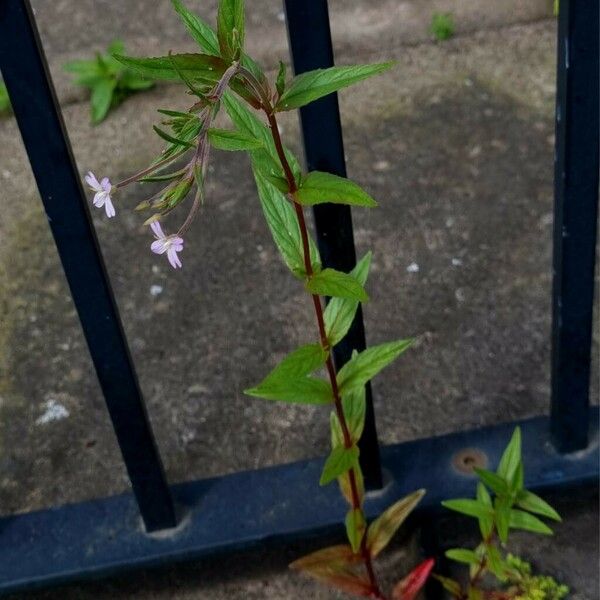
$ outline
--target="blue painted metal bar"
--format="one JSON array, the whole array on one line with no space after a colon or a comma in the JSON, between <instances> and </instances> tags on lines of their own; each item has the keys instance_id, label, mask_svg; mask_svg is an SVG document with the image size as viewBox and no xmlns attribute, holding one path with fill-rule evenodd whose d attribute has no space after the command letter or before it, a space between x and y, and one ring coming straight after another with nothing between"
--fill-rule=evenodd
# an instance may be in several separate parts
<instances>
[{"instance_id":1,"label":"blue painted metal bar","mask_svg":"<svg viewBox=\"0 0 600 600\"><path fill-rule=\"evenodd\" d=\"M336 486L318 487L323 458L173 486L174 497L183 510L184 517L179 528L153 535L143 533L133 497L128 494L0 519L0 593L110 574L139 567L148 567L251 547L256 544L288 541L309 535L338 532L343 537L341 518L346 509ZM420 509L439 510L442 498L474 495L475 478L456 469L456 456L465 449L478 450L494 467L510 437L514 424L509 424L415 441L382 448L382 460L386 481L384 489L368 493L364 509L371 519L404 494L423 487L428 490ZM593 442L585 452L567 456L558 453L548 441L549 419L544 417L521 422L527 486L535 491L597 483L599 468L598 445L598 410L594 409L591 433Z\"/></svg>"},{"instance_id":2,"label":"blue painted metal bar","mask_svg":"<svg viewBox=\"0 0 600 600\"><path fill-rule=\"evenodd\" d=\"M594 270L598 208L599 138L599 0L561 0L558 30L558 66L556 112L555 195L553 278L552 373L551 429L556 447L563 452L572 452L586 447L588 442L589 389L594 287Z\"/></svg>"},{"instance_id":3,"label":"blue painted metal bar","mask_svg":"<svg viewBox=\"0 0 600 600\"><path fill-rule=\"evenodd\" d=\"M110 285L92 224L88 208L55 95L29 2L25 0L1 0L0 5L0 66L69 285L137 500L148 531L176 526L174 507L150 426ZM66 542L59 538L57 548Z\"/></svg>"},{"instance_id":4,"label":"blue painted metal bar","mask_svg":"<svg viewBox=\"0 0 600 600\"><path fill-rule=\"evenodd\" d=\"M295 73L333 66L334 61L327 0L285 0L288 32ZM331 95L300 109L301 123L308 170L319 170L345 177L346 171L341 122L337 94ZM356 260L351 212L350 207L342 205L324 204L313 207L318 244L323 262L326 266L347 272L355 266ZM360 443L360 459L367 489L381 488L382 482L380 459L371 387L367 384L367 411L364 430ZM333 351L336 368L341 368L350 358L354 349L361 351L366 345L362 311L359 306L355 320L346 337Z\"/></svg>"}]
</instances>

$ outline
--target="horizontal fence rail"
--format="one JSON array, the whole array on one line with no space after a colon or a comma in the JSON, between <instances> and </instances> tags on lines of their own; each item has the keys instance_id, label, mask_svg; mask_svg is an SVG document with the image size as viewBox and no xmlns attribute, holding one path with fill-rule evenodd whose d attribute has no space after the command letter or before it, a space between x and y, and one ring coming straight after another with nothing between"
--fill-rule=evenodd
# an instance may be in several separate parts
<instances>
[{"instance_id":1,"label":"horizontal fence rail","mask_svg":"<svg viewBox=\"0 0 600 600\"><path fill-rule=\"evenodd\" d=\"M60 583L91 576L109 575L125 570L199 558L208 555L250 548L266 543L286 543L303 537L327 534L345 535L339 521L346 507L335 486L318 487L323 460L317 459L172 486L174 497L184 510L182 525L166 534L148 535L143 532L134 499L128 494L0 520L0 593ZM397 499L421 487L429 490L419 506L421 515L434 516L444 498L472 496L476 478L462 471L456 459L476 449L478 459L497 464L515 424L505 424L494 427L430 438L382 448L382 463L386 479L384 489L367 493L365 511L368 518L373 518ZM559 454L548 442L549 419L545 417L520 422L523 435L523 459L526 466L526 487L535 491L595 484L598 476L598 414L595 410L590 432L596 441L577 459ZM308 495L311 499L310 507L305 503Z\"/></svg>"},{"instance_id":2,"label":"horizontal fence rail","mask_svg":"<svg viewBox=\"0 0 600 600\"><path fill-rule=\"evenodd\" d=\"M132 485L130 493L20 515L0 517L0 594L242 549L262 544L339 531L343 502L333 487L317 488L323 458L169 486L164 473L78 175L28 0L0 0L0 65L20 129ZM459 460L471 452L491 465L496 464L515 424L521 424L527 487L535 491L597 484L599 469L598 443L599 409L589 407L589 381L598 189L598 1L560 0L556 133L554 265L552 347L552 399L550 416L392 445L379 448L370 388L368 417L360 454L369 488L365 508L369 518L408 492L421 487L429 489L420 512L435 516L442 498L471 495L475 479ZM293 62L296 73L334 65L327 0L284 0ZM300 110L307 166L345 176L343 138L337 97L332 95ZM317 238L325 265L347 271L356 264L351 213L347 206L315 206ZM365 348L365 329L360 310L345 344L336 347L335 362L339 368L355 350ZM308 511L304 500L309 493L313 501Z\"/></svg>"}]
</instances>

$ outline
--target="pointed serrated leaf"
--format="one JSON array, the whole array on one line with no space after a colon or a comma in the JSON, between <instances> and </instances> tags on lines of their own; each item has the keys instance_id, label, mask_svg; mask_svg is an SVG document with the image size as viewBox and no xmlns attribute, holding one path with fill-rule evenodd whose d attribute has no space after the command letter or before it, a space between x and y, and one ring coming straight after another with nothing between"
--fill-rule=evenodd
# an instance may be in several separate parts
<instances>
[{"instance_id":1,"label":"pointed serrated leaf","mask_svg":"<svg viewBox=\"0 0 600 600\"><path fill-rule=\"evenodd\" d=\"M187 9L181 0L172 0L175 9L191 36L198 44L200 48L213 55L217 56L219 53L219 46L217 36L214 30L198 16Z\"/></svg>"},{"instance_id":2,"label":"pointed serrated leaf","mask_svg":"<svg viewBox=\"0 0 600 600\"><path fill-rule=\"evenodd\" d=\"M446 551L445 554L446 557L457 562L468 564L473 564L478 565L480 562L478 555L472 550L460 548L454 548Z\"/></svg>"},{"instance_id":3,"label":"pointed serrated leaf","mask_svg":"<svg viewBox=\"0 0 600 600\"><path fill-rule=\"evenodd\" d=\"M266 399L292 403L311 404L328 404L332 402L333 398L333 393L330 384L326 381L315 378L303 378L285 381L279 380L263 382L261 385L245 390L244 393L250 396Z\"/></svg>"},{"instance_id":4,"label":"pointed serrated leaf","mask_svg":"<svg viewBox=\"0 0 600 600\"><path fill-rule=\"evenodd\" d=\"M509 522L510 528L519 529L542 534L547 535L552 535L553 533L552 529L539 519L533 515L517 509L513 509L510 511Z\"/></svg>"},{"instance_id":5,"label":"pointed serrated leaf","mask_svg":"<svg viewBox=\"0 0 600 600\"><path fill-rule=\"evenodd\" d=\"M303 178L295 197L299 203L305 206L312 206L325 203L343 204L353 206L374 207L378 204L359 186L355 183L345 178L341 177L325 172L313 171Z\"/></svg>"},{"instance_id":6,"label":"pointed serrated leaf","mask_svg":"<svg viewBox=\"0 0 600 600\"><path fill-rule=\"evenodd\" d=\"M348 511L345 520L345 524L347 536L353 550L356 554L360 549L361 543L366 530L366 522L362 510L353 508Z\"/></svg>"},{"instance_id":7,"label":"pointed serrated leaf","mask_svg":"<svg viewBox=\"0 0 600 600\"><path fill-rule=\"evenodd\" d=\"M300 187L296 193L296 198L301 205L306 206L314 206L317 204L324 204L328 202L332 204L346 204L352 206L364 206L370 208L378 204L358 185L352 181L343 177L339 177L330 173L323 173L319 171L313 171L303 178Z\"/></svg>"},{"instance_id":8,"label":"pointed serrated leaf","mask_svg":"<svg viewBox=\"0 0 600 600\"><path fill-rule=\"evenodd\" d=\"M498 495L507 495L509 492L509 487L507 482L497 474L485 469L474 468L474 471L482 482Z\"/></svg>"},{"instance_id":9,"label":"pointed serrated leaf","mask_svg":"<svg viewBox=\"0 0 600 600\"><path fill-rule=\"evenodd\" d=\"M510 482L514 476L519 464L521 461L521 435L520 428L516 426L510 441L505 450L502 456L496 473L506 481Z\"/></svg>"},{"instance_id":10,"label":"pointed serrated leaf","mask_svg":"<svg viewBox=\"0 0 600 600\"><path fill-rule=\"evenodd\" d=\"M219 0L217 20L217 36L221 53L223 57L229 60L237 60L241 55L243 49L245 32L244 13L244 4L243 0Z\"/></svg>"},{"instance_id":11,"label":"pointed serrated leaf","mask_svg":"<svg viewBox=\"0 0 600 600\"><path fill-rule=\"evenodd\" d=\"M216 83L223 74L226 68L226 64L221 58L204 54L175 54L159 57L129 57L115 54L114 58L120 63L144 76L156 79L176 80L180 78L180 72L192 80L198 80L210 83Z\"/></svg>"},{"instance_id":12,"label":"pointed serrated leaf","mask_svg":"<svg viewBox=\"0 0 600 600\"><path fill-rule=\"evenodd\" d=\"M327 354L320 344L310 344L302 346L286 356L267 376L260 385L267 382L294 380L310 374L325 364Z\"/></svg>"},{"instance_id":13,"label":"pointed serrated leaf","mask_svg":"<svg viewBox=\"0 0 600 600\"><path fill-rule=\"evenodd\" d=\"M342 404L349 432L354 443L358 443L362 434L364 427L366 411L366 391L365 386L348 391L342 398Z\"/></svg>"},{"instance_id":14,"label":"pointed serrated leaf","mask_svg":"<svg viewBox=\"0 0 600 600\"><path fill-rule=\"evenodd\" d=\"M356 555L348 544L329 547L319 550L294 561L289 565L291 569L302 571L318 568L337 566L345 567L357 564L361 561L360 556Z\"/></svg>"},{"instance_id":15,"label":"pointed serrated leaf","mask_svg":"<svg viewBox=\"0 0 600 600\"><path fill-rule=\"evenodd\" d=\"M442 501L442 506L456 512L477 518L486 517L494 517L494 509L484 503L473 499L452 499L448 500Z\"/></svg>"},{"instance_id":16,"label":"pointed serrated leaf","mask_svg":"<svg viewBox=\"0 0 600 600\"><path fill-rule=\"evenodd\" d=\"M116 80L112 79L102 79L93 86L91 96L91 117L92 123L96 124L102 121L106 116L111 106L116 86Z\"/></svg>"},{"instance_id":17,"label":"pointed serrated leaf","mask_svg":"<svg viewBox=\"0 0 600 600\"><path fill-rule=\"evenodd\" d=\"M342 445L333 448L325 463L319 483L321 486L326 485L333 481L354 467L355 467L358 461L359 451L357 446L352 445L349 449Z\"/></svg>"},{"instance_id":18,"label":"pointed serrated leaf","mask_svg":"<svg viewBox=\"0 0 600 600\"><path fill-rule=\"evenodd\" d=\"M480 529L483 539L487 539L492 533L494 525L494 520L492 515L485 516L482 516L478 518ZM492 507L492 501L490 495L482 482L478 482L477 487L477 492L476 497L479 502L487 506Z\"/></svg>"},{"instance_id":19,"label":"pointed serrated leaf","mask_svg":"<svg viewBox=\"0 0 600 600\"><path fill-rule=\"evenodd\" d=\"M286 79L286 75L287 69L285 64L281 60L279 63L279 69L276 81L276 89L280 97L284 93L285 89Z\"/></svg>"},{"instance_id":20,"label":"pointed serrated leaf","mask_svg":"<svg viewBox=\"0 0 600 600\"><path fill-rule=\"evenodd\" d=\"M292 207L283 194L268 181L261 173L254 169L254 175L263 212L275 243L280 252L285 263L296 277L304 279L306 275L301 234L296 215ZM314 271L320 270L320 261L317 247L313 240L309 237L310 250L312 266Z\"/></svg>"},{"instance_id":21,"label":"pointed serrated leaf","mask_svg":"<svg viewBox=\"0 0 600 600\"><path fill-rule=\"evenodd\" d=\"M446 577L433 573L431 576L440 583L447 592L454 598L460 598L463 596L462 592L462 588L459 582L453 579Z\"/></svg>"},{"instance_id":22,"label":"pointed serrated leaf","mask_svg":"<svg viewBox=\"0 0 600 600\"><path fill-rule=\"evenodd\" d=\"M516 502L519 507L529 512L534 513L559 522L563 520L555 509L539 496L527 490L522 490L517 497L517 501Z\"/></svg>"},{"instance_id":23,"label":"pointed serrated leaf","mask_svg":"<svg viewBox=\"0 0 600 600\"><path fill-rule=\"evenodd\" d=\"M425 490L420 489L414 492L395 503L369 525L367 532L367 538L366 545L372 557L377 556L388 544L398 529L424 496Z\"/></svg>"},{"instance_id":24,"label":"pointed serrated leaf","mask_svg":"<svg viewBox=\"0 0 600 600\"><path fill-rule=\"evenodd\" d=\"M417 595L425 584L436 562L431 558L424 561L416 567L404 578L395 586L392 592L392 600L413 600Z\"/></svg>"},{"instance_id":25,"label":"pointed serrated leaf","mask_svg":"<svg viewBox=\"0 0 600 600\"><path fill-rule=\"evenodd\" d=\"M371 585L366 576L357 574L347 569L339 567L331 567L327 568L303 569L303 572L320 582L331 587L349 594L361 597L371 597L373 592Z\"/></svg>"},{"instance_id":26,"label":"pointed serrated leaf","mask_svg":"<svg viewBox=\"0 0 600 600\"><path fill-rule=\"evenodd\" d=\"M389 62L370 65L346 66L340 66L306 72L296 76L289 84L286 90L277 103L275 110L280 111L290 110L304 106L320 98L375 75L382 73L392 67L394 63Z\"/></svg>"},{"instance_id":27,"label":"pointed serrated leaf","mask_svg":"<svg viewBox=\"0 0 600 600\"><path fill-rule=\"evenodd\" d=\"M346 298L332 298L328 304L324 312L324 320L328 340L331 346L334 346L342 340L346 335L352 324L359 305L359 301ZM361 259L350 273L364 288L366 282L371 262L372 255L370 251Z\"/></svg>"},{"instance_id":28,"label":"pointed serrated leaf","mask_svg":"<svg viewBox=\"0 0 600 600\"><path fill-rule=\"evenodd\" d=\"M352 492L352 487L350 479L350 473L347 472L338 478L338 483L342 494L346 500L350 505L354 505L354 500ZM356 487L360 506L363 504L365 492L364 487L364 480L359 463L353 470Z\"/></svg>"},{"instance_id":29,"label":"pointed serrated leaf","mask_svg":"<svg viewBox=\"0 0 600 600\"><path fill-rule=\"evenodd\" d=\"M253 158L264 152L270 159L269 164L275 171L274 175L283 176L283 172L269 127L258 118L255 113L250 110L241 102L230 94L226 92L223 99L224 106L230 118L238 130L262 141L264 149L251 153ZM296 157L288 149L284 149L288 161L297 180L300 180L301 172L301 167Z\"/></svg>"},{"instance_id":30,"label":"pointed serrated leaf","mask_svg":"<svg viewBox=\"0 0 600 600\"><path fill-rule=\"evenodd\" d=\"M254 150L263 146L261 141L256 138L237 131L223 129L211 128L208 132L208 137L212 145L219 150L232 151L239 151Z\"/></svg>"},{"instance_id":31,"label":"pointed serrated leaf","mask_svg":"<svg viewBox=\"0 0 600 600\"><path fill-rule=\"evenodd\" d=\"M413 339L401 340L370 347L354 356L349 362L345 364L339 372L337 376L340 393L343 396L352 390L358 389L362 387L383 369L390 364L413 343Z\"/></svg>"},{"instance_id":32,"label":"pointed serrated leaf","mask_svg":"<svg viewBox=\"0 0 600 600\"><path fill-rule=\"evenodd\" d=\"M327 268L313 275L306 283L306 288L310 293L325 296L347 298L364 302L368 301L368 297L362 285L351 275L331 268Z\"/></svg>"}]
</instances>

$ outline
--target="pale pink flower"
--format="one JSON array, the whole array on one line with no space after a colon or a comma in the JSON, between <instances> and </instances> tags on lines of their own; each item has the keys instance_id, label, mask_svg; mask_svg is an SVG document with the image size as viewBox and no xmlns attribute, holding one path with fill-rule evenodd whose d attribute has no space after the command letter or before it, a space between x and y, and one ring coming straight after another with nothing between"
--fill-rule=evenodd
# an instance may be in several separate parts
<instances>
[{"instance_id":1,"label":"pale pink flower","mask_svg":"<svg viewBox=\"0 0 600 600\"><path fill-rule=\"evenodd\" d=\"M95 194L93 201L94 206L100 208L104 206L107 217L114 217L116 213L111 197L112 186L108 178L104 178L99 182L95 175L91 171L85 176L85 180Z\"/></svg>"},{"instance_id":2,"label":"pale pink flower","mask_svg":"<svg viewBox=\"0 0 600 600\"><path fill-rule=\"evenodd\" d=\"M150 225L156 239L151 245L152 252L159 254L164 254L166 251L168 260L172 267L176 269L183 267L177 253L183 251L184 239L176 235L172 235L166 236L163 231L159 222L154 220Z\"/></svg>"}]
</instances>

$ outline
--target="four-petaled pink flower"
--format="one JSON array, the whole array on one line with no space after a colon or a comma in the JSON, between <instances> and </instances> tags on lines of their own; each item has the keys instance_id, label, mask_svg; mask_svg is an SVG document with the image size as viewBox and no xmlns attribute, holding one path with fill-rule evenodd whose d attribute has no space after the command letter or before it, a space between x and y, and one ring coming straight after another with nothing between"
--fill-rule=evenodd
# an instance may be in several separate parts
<instances>
[{"instance_id":1,"label":"four-petaled pink flower","mask_svg":"<svg viewBox=\"0 0 600 600\"><path fill-rule=\"evenodd\" d=\"M114 217L116 213L111 197L112 186L108 178L104 178L99 182L95 175L91 171L85 176L85 180L95 194L93 201L94 206L100 208L104 206L107 217Z\"/></svg>"},{"instance_id":2,"label":"four-petaled pink flower","mask_svg":"<svg viewBox=\"0 0 600 600\"><path fill-rule=\"evenodd\" d=\"M159 222L155 221L150 224L150 226L156 238L156 239L151 245L152 252L159 254L167 253L167 257L172 267L176 269L182 267L182 264L177 254L177 253L183 251L184 239L176 235L172 235L166 236L163 231Z\"/></svg>"}]
</instances>

